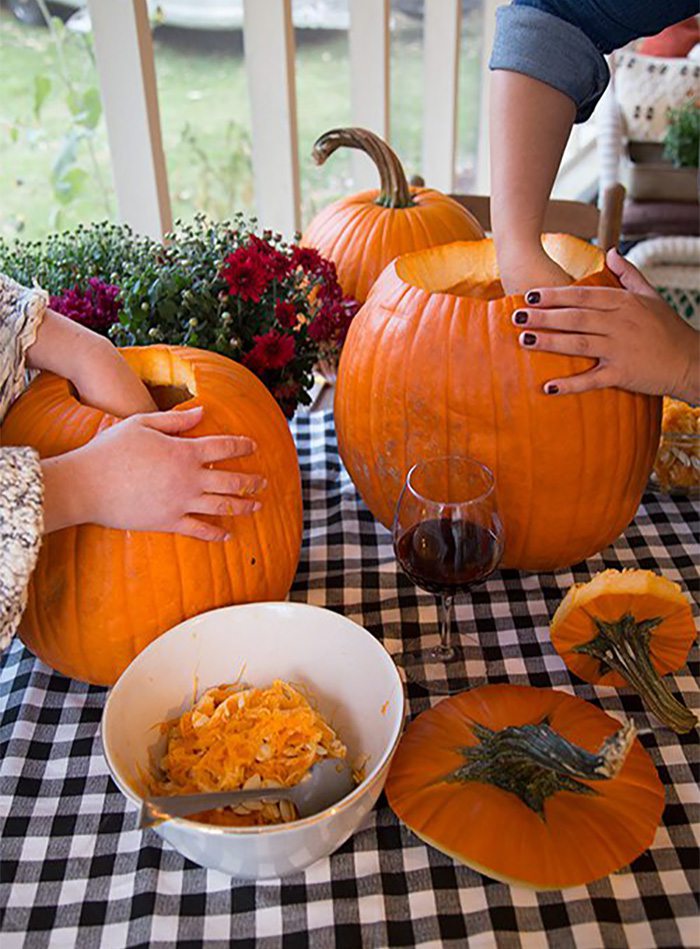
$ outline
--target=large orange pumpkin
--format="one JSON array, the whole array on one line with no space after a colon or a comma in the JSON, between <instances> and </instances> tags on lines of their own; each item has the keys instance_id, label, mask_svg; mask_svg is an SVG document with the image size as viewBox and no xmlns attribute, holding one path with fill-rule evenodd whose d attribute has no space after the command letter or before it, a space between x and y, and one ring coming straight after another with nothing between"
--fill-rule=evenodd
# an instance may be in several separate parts
<instances>
[{"instance_id":1,"label":"large orange pumpkin","mask_svg":"<svg viewBox=\"0 0 700 949\"><path fill-rule=\"evenodd\" d=\"M393 759L386 786L387 800L397 816L427 843L484 874L509 883L524 883L537 889L556 889L592 882L629 864L652 843L664 809L664 790L650 756L635 738L632 724L620 728L620 723L588 702L559 691L512 685L488 685L451 697L421 714L408 727Z\"/></svg>"},{"instance_id":2,"label":"large orange pumpkin","mask_svg":"<svg viewBox=\"0 0 700 949\"><path fill-rule=\"evenodd\" d=\"M569 396L545 396L543 386L548 379L584 371L592 360L523 350L511 316L524 302L522 296L503 296L491 240L441 246L401 257L386 268L350 328L340 362L335 407L338 442L343 461L370 511L389 527L406 473L418 460L450 454L470 455L493 469L505 532L504 566L543 571L568 566L601 550L622 532L635 515L658 445L661 399L608 388ZM551 234L544 238L547 250L583 286L617 286L599 250L579 239Z\"/></svg>"},{"instance_id":3,"label":"large orange pumpkin","mask_svg":"<svg viewBox=\"0 0 700 949\"><path fill-rule=\"evenodd\" d=\"M390 147L375 134L360 127L330 130L317 140L313 149L314 160L321 165L339 147L356 148L368 154L377 166L381 188L358 193L330 204L313 219L304 233L302 244L316 248L322 255L335 263L339 280L345 293L362 302L366 299L371 287L386 265L398 255L440 244L483 237L483 230L474 216L457 202L432 188L410 188L399 159Z\"/></svg>"},{"instance_id":4,"label":"large orange pumpkin","mask_svg":"<svg viewBox=\"0 0 700 949\"><path fill-rule=\"evenodd\" d=\"M259 446L252 456L221 463L217 467L262 474L268 481L261 510L250 516L217 519L231 530L230 541L211 543L166 533L119 531L88 524L46 535L29 590L28 605L19 631L24 642L39 658L66 675L101 685L112 684L132 659L158 635L184 619L222 605L284 598L292 583L300 552L302 517L300 478L295 447L285 417L263 384L246 369L223 356L194 349L154 346L122 350L130 366L151 387L162 408L177 402L177 410L203 405L204 419L186 437L225 433L251 435ZM12 407L1 430L2 444L30 444L45 458L82 446L118 419L80 403L66 380L48 372L39 377Z\"/></svg>"}]
</instances>

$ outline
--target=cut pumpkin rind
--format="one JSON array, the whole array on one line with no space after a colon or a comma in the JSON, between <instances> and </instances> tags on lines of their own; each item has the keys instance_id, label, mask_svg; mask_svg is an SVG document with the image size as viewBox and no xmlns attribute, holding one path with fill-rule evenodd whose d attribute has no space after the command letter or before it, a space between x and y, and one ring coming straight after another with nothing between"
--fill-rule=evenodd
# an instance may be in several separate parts
<instances>
[{"instance_id":1,"label":"cut pumpkin rind","mask_svg":"<svg viewBox=\"0 0 700 949\"><path fill-rule=\"evenodd\" d=\"M652 761L639 742L623 735L617 721L585 701L554 690L506 685L484 686L444 700L409 724L393 761L386 787L388 801L398 817L420 837L443 852L489 876L542 889L556 889L588 883L629 864L652 843L664 806L664 791ZM554 735L552 746L575 747L575 756L593 760L618 738L630 748L615 777L586 779L582 768L570 772L583 791L554 790L545 798L541 814L514 792L485 781L455 779L466 760L465 751L480 745L474 725L496 732L503 731L523 736L530 726L544 726ZM505 753L500 764L505 769L515 766ZM518 756L515 772L521 771L523 758Z\"/></svg>"},{"instance_id":2,"label":"cut pumpkin rind","mask_svg":"<svg viewBox=\"0 0 700 949\"><path fill-rule=\"evenodd\" d=\"M688 731L697 725L696 717L673 696L669 687L661 677L682 667L696 636L692 610L679 585L668 579L646 570L605 570L587 583L572 586L555 612L551 625L551 642L570 670L585 681L616 687L630 686L638 692L652 712L662 721L678 732Z\"/></svg>"}]
</instances>

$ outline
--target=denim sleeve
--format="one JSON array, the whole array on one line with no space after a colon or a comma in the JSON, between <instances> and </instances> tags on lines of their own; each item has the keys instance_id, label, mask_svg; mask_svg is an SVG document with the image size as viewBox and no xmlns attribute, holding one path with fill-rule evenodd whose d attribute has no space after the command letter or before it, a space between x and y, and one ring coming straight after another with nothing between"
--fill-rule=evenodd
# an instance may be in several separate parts
<instances>
[{"instance_id":1,"label":"denim sleeve","mask_svg":"<svg viewBox=\"0 0 700 949\"><path fill-rule=\"evenodd\" d=\"M584 122L590 117L609 80L609 71L603 55L642 35L652 35L669 25L694 14L699 8L696 0L573 0L515 0L513 4L497 9L497 27L489 68L519 72L544 82L562 92L574 101L577 110L576 122Z\"/></svg>"},{"instance_id":2,"label":"denim sleeve","mask_svg":"<svg viewBox=\"0 0 700 949\"><path fill-rule=\"evenodd\" d=\"M700 13L699 0L514 0L514 6L535 8L558 17L583 31L601 53L607 54L640 37L654 35L673 24Z\"/></svg>"},{"instance_id":3,"label":"denim sleeve","mask_svg":"<svg viewBox=\"0 0 700 949\"><path fill-rule=\"evenodd\" d=\"M489 65L492 70L502 69L521 73L546 83L569 97L576 105L576 122L585 122L592 113L609 80L609 71L603 56L588 37L578 28L552 14L530 7L512 5L498 8L495 41Z\"/></svg>"}]
</instances>

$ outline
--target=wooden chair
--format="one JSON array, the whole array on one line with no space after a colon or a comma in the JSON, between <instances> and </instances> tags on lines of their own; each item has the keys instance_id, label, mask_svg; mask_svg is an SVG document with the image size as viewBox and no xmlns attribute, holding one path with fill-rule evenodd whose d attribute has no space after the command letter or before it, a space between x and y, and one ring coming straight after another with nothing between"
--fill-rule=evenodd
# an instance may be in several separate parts
<instances>
[{"instance_id":1,"label":"wooden chair","mask_svg":"<svg viewBox=\"0 0 700 949\"><path fill-rule=\"evenodd\" d=\"M552 233L568 233L586 240L594 240L604 250L617 245L620 237L625 190L621 184L615 184L606 189L600 210L593 205L579 201L567 200L549 200L544 223L544 231ZM490 197L483 195L467 195L454 193L449 196L469 210L477 219L486 232L491 232ZM424 182L420 176L414 176L410 183L417 186L423 186Z\"/></svg>"}]
</instances>

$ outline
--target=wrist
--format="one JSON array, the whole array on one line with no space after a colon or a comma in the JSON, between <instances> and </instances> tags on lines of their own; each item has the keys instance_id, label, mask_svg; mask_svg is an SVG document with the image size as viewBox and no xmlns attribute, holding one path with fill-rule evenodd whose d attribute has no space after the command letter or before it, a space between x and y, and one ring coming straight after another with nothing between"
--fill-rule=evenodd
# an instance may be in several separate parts
<instances>
[{"instance_id":1,"label":"wrist","mask_svg":"<svg viewBox=\"0 0 700 949\"><path fill-rule=\"evenodd\" d=\"M670 395L695 405L700 404L700 333L689 327L689 345L686 353L685 364L679 375L677 383Z\"/></svg>"},{"instance_id":2,"label":"wrist","mask_svg":"<svg viewBox=\"0 0 700 949\"><path fill-rule=\"evenodd\" d=\"M83 477L83 459L82 448L41 461L44 490L44 528L46 533L81 524L90 522L95 520L90 486Z\"/></svg>"}]
</instances>

